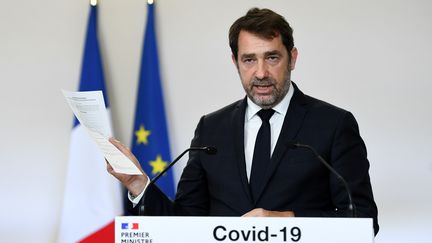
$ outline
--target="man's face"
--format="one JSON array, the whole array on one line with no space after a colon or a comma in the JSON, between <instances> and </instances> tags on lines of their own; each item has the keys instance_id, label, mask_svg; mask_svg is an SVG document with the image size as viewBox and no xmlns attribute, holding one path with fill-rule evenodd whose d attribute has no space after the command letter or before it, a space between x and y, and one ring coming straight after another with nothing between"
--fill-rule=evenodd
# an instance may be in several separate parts
<instances>
[{"instance_id":1,"label":"man's face","mask_svg":"<svg viewBox=\"0 0 432 243\"><path fill-rule=\"evenodd\" d=\"M271 108L278 104L284 97L288 91L291 71L294 69L297 56L297 51L295 47L291 51L291 63L289 60L289 55L287 50L283 44L280 35L272 39L266 39L249 32L242 30L239 35L238 42L238 58L236 63L234 56L233 60L237 67L244 88L249 98L256 104L262 108Z\"/></svg>"}]
</instances>

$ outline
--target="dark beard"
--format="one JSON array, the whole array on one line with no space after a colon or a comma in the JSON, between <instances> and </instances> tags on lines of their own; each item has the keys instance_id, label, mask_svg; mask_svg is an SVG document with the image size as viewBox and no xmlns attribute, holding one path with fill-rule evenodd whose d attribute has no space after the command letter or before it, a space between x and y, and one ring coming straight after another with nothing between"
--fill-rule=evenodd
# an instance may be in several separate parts
<instances>
[{"instance_id":1,"label":"dark beard","mask_svg":"<svg viewBox=\"0 0 432 243\"><path fill-rule=\"evenodd\" d=\"M286 81L284 86L280 89L277 88L275 80L271 78L267 78L261 79L254 78L251 82L251 84L246 91L248 97L257 105L264 109L267 109L272 108L275 106L284 98L288 91L289 87L290 81ZM269 85L273 86L273 90L269 98L265 97L267 98L254 97L253 93L253 87L256 86L267 86Z\"/></svg>"}]
</instances>

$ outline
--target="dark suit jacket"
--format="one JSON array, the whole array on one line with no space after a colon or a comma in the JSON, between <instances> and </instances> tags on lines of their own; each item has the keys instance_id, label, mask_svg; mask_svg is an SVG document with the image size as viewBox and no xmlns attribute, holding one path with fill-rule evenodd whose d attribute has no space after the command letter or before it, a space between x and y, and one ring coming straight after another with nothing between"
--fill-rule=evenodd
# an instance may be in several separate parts
<instances>
[{"instance_id":1,"label":"dark suit jacket","mask_svg":"<svg viewBox=\"0 0 432 243\"><path fill-rule=\"evenodd\" d=\"M365 145L359 134L358 126L352 114L337 107L303 94L294 84L295 90L286 115L278 141L273 153L270 164L265 174L265 182L256 201L252 199L246 174L244 152L244 128L246 99L240 100L200 119L191 146L215 146L218 151L216 155L210 155L200 152L190 152L189 159L179 182L175 201L171 202L155 185L148 187L144 201L146 215L194 215L239 216L255 208L280 211L290 210L300 217L347 217L347 195L343 186L311 152L302 148L292 149L286 145L293 141L313 146L323 158L331 164L347 181L352 193L358 216L374 218L375 233L378 231L377 216L377 208L374 201L368 172L369 168Z\"/></svg>"}]
</instances>

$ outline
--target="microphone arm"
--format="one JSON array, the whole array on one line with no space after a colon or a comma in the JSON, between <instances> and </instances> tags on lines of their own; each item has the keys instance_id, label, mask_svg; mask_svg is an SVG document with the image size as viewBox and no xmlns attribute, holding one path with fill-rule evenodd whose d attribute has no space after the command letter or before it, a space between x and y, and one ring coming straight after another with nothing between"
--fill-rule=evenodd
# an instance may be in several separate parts
<instances>
[{"instance_id":1,"label":"microphone arm","mask_svg":"<svg viewBox=\"0 0 432 243\"><path fill-rule=\"evenodd\" d=\"M292 142L294 143L289 143L288 146L292 148L303 148L307 149L313 153L319 161L327 167L331 172L331 173L335 175L337 179L341 181L344 186L348 196L348 200L349 204L348 205L348 209L351 213L351 217L356 217L356 210L355 205L353 202L352 195L348 185L344 178L327 162L323 159L313 147L309 145Z\"/></svg>"},{"instance_id":2,"label":"microphone arm","mask_svg":"<svg viewBox=\"0 0 432 243\"><path fill-rule=\"evenodd\" d=\"M160 178L162 176L175 164L188 152L191 151L203 151L207 154L208 154L212 155L217 153L217 149L214 147L206 146L202 146L204 147L191 147L182 152L179 156L178 156L162 171L158 174L152 179L150 181L147 186L147 188L153 184L155 184ZM141 216L144 211L144 200L146 192L144 192L143 197L141 201L140 206L138 209L138 215Z\"/></svg>"},{"instance_id":3,"label":"microphone arm","mask_svg":"<svg viewBox=\"0 0 432 243\"><path fill-rule=\"evenodd\" d=\"M150 180L149 185L156 183L162 175L163 175L189 151L203 151L208 154L215 154L217 153L217 149L213 147L209 147L205 146L203 147L191 147L182 152L177 158L173 161L162 171L156 176L152 179Z\"/></svg>"}]
</instances>

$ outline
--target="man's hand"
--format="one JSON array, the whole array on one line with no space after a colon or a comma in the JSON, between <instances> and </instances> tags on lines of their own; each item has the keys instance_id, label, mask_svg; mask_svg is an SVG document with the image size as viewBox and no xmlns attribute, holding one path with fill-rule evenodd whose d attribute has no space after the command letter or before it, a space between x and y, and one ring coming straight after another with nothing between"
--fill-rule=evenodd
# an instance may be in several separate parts
<instances>
[{"instance_id":1,"label":"man's hand","mask_svg":"<svg viewBox=\"0 0 432 243\"><path fill-rule=\"evenodd\" d=\"M148 177L142 169L139 162L129 149L114 138L110 138L109 141L131 160L143 174L141 175L131 175L119 173L115 172L111 165L107 161L107 171L121 182L128 190L133 196L139 195L144 189L147 183Z\"/></svg>"},{"instance_id":2,"label":"man's hand","mask_svg":"<svg viewBox=\"0 0 432 243\"><path fill-rule=\"evenodd\" d=\"M266 210L262 208L256 208L252 210L243 215L242 217L295 217L295 215L293 211L272 211Z\"/></svg>"}]
</instances>

